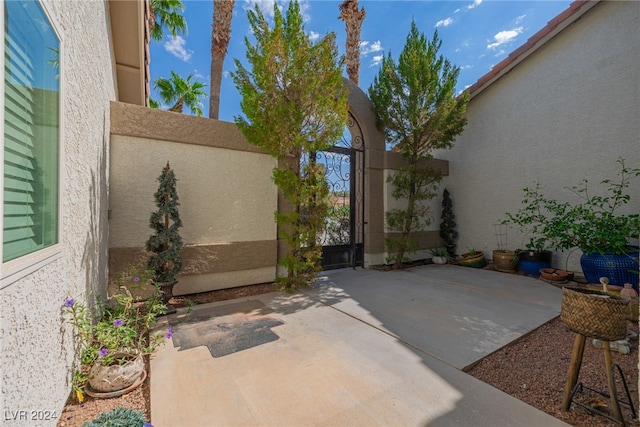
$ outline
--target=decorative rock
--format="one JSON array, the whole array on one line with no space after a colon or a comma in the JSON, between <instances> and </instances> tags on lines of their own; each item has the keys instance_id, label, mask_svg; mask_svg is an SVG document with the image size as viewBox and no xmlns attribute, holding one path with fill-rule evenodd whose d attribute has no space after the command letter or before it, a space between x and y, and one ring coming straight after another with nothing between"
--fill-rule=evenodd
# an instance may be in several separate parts
<instances>
[{"instance_id":1,"label":"decorative rock","mask_svg":"<svg viewBox=\"0 0 640 427\"><path fill-rule=\"evenodd\" d=\"M610 342L610 346L611 350L627 355L630 354L630 345L629 340L625 339L623 340L614 341ZM593 339L592 343L595 348L603 348L603 344L605 341L598 339Z\"/></svg>"},{"instance_id":2,"label":"decorative rock","mask_svg":"<svg viewBox=\"0 0 640 427\"><path fill-rule=\"evenodd\" d=\"M631 283L625 283L623 288L620 292L620 296L622 296L630 299L638 297L638 294L633 287Z\"/></svg>"}]
</instances>

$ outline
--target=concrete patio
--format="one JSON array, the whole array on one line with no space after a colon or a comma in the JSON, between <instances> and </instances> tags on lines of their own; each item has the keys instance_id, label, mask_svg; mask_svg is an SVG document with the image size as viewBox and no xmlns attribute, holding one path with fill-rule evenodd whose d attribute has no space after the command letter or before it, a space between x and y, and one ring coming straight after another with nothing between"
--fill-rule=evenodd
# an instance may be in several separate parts
<instances>
[{"instance_id":1,"label":"concrete patio","mask_svg":"<svg viewBox=\"0 0 640 427\"><path fill-rule=\"evenodd\" d=\"M174 426L298 426L306 425L347 426L373 425L430 426L550 426L566 424L464 373L461 369L557 316L560 312L561 290L533 278L462 267L430 265L403 271L386 272L364 269L323 272L314 287L295 294L275 293L198 306L189 314L179 313L166 319L173 327L173 341L160 349L151 359L151 423L157 427Z\"/></svg>"}]
</instances>

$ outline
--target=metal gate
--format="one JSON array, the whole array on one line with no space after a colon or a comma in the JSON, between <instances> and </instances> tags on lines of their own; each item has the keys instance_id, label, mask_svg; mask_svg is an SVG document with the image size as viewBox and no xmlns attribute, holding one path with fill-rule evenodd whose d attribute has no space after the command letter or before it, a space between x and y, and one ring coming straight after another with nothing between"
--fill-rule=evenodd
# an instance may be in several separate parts
<instances>
[{"instance_id":1,"label":"metal gate","mask_svg":"<svg viewBox=\"0 0 640 427\"><path fill-rule=\"evenodd\" d=\"M316 163L324 165L326 178L329 188L329 214L323 231L318 237L318 244L323 246L322 259L322 266L325 270L348 267L364 266L364 260L364 153L364 143L361 130L353 116L349 114L348 124L338 144L324 151L316 153Z\"/></svg>"}]
</instances>

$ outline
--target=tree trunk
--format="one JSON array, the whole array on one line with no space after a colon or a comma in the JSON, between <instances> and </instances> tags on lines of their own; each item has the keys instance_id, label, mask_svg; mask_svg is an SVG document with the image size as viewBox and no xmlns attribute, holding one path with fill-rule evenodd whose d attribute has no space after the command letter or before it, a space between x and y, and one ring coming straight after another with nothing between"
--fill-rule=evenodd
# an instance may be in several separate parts
<instances>
[{"instance_id":1,"label":"tree trunk","mask_svg":"<svg viewBox=\"0 0 640 427\"><path fill-rule=\"evenodd\" d=\"M181 97L171 109L170 107L169 111L181 113L183 112L183 107L184 101Z\"/></svg>"},{"instance_id":2,"label":"tree trunk","mask_svg":"<svg viewBox=\"0 0 640 427\"><path fill-rule=\"evenodd\" d=\"M366 15L365 9L358 10L358 0L344 0L340 7L341 12L339 18L345 22L347 35L346 46L346 64L348 77L358 86L359 80L360 56L360 36L362 23Z\"/></svg>"},{"instance_id":3,"label":"tree trunk","mask_svg":"<svg viewBox=\"0 0 640 427\"><path fill-rule=\"evenodd\" d=\"M212 58L210 70L210 88L209 111L209 118L218 119L219 115L220 94L224 60L226 55L231 33L231 24L234 2L234 0L214 0L212 32L211 41L211 52Z\"/></svg>"},{"instance_id":4,"label":"tree trunk","mask_svg":"<svg viewBox=\"0 0 640 427\"><path fill-rule=\"evenodd\" d=\"M415 168L409 165L410 169L409 171L410 177L410 186L409 190L407 208L405 212L404 222L402 230L401 241L394 265L394 269L400 268L401 266L409 244L410 234L413 231L412 226L415 213L416 197L417 190L416 187L416 176ZM414 160L417 164L417 159Z\"/></svg>"}]
</instances>

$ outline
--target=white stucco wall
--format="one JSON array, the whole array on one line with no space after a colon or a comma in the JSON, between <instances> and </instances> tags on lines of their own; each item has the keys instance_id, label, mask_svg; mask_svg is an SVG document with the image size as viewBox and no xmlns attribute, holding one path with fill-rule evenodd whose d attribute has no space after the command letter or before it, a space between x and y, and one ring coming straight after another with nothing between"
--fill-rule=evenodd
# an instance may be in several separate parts
<instances>
[{"instance_id":1,"label":"white stucco wall","mask_svg":"<svg viewBox=\"0 0 640 427\"><path fill-rule=\"evenodd\" d=\"M450 160L450 174L442 183L450 191L459 234L458 252L472 246L490 256L497 245L493 225L504 217L505 212L513 212L520 208L523 188L539 180L548 195L562 200L571 194L563 187L577 185L586 177L594 185L607 178L615 178L618 157L625 157L628 166L640 167L640 119L640 55L640 2L601 2L511 71L470 101L468 108L468 124L452 150L440 153L437 157ZM580 272L579 251L554 254L554 266ZM640 208L640 184L637 179L631 186L632 201L627 207L627 212L638 212ZM510 230L508 246L511 250L525 245L517 230Z\"/></svg>"},{"instance_id":2,"label":"white stucco wall","mask_svg":"<svg viewBox=\"0 0 640 427\"><path fill-rule=\"evenodd\" d=\"M71 390L71 365L74 357L71 330L62 324L61 307L66 297L80 298L89 291L102 292L106 289L107 241L107 199L109 124L109 101L115 99L115 83L112 70L110 38L106 4L98 1L84 2L45 1L46 8L62 32L61 63L61 77L63 116L61 205L62 225L62 248L61 257L0 291L2 391L2 412L25 410L27 419L12 421L5 420L3 425L56 425L56 419L35 422L30 415L32 410L50 411L59 415Z\"/></svg>"}]
</instances>

